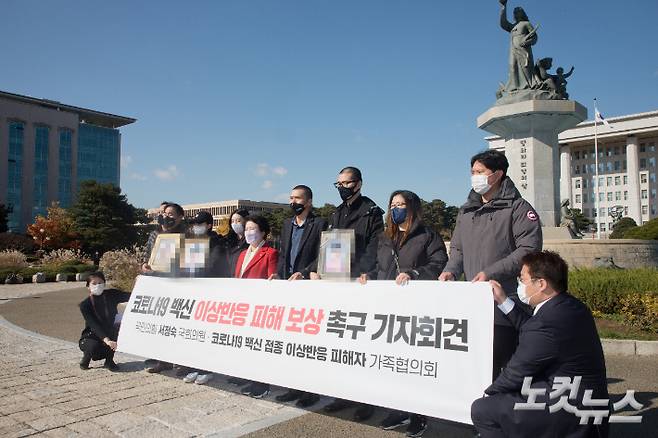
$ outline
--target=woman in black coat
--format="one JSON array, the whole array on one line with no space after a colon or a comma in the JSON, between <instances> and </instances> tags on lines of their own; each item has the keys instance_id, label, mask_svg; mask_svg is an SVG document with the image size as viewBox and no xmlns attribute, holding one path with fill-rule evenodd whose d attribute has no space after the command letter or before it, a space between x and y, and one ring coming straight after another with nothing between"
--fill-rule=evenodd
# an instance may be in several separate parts
<instances>
[{"instance_id":1,"label":"woman in black coat","mask_svg":"<svg viewBox=\"0 0 658 438\"><path fill-rule=\"evenodd\" d=\"M399 190L392 193L389 200L389 209L386 216L385 231L379 236L376 268L371 272L360 277L360 282L365 283L368 279L387 280L395 280L397 284L403 285L412 280L435 280L442 271L448 260L446 248L442 238L430 228L423 224L420 198L415 193L404 190ZM420 437L427 427L427 420L424 416L397 411L391 411L381 424L382 429L390 430L402 425L408 425L407 436L414 437Z\"/></svg>"},{"instance_id":2,"label":"woman in black coat","mask_svg":"<svg viewBox=\"0 0 658 438\"><path fill-rule=\"evenodd\" d=\"M80 368L84 370L88 369L90 361L105 359L104 367L112 371L118 371L118 366L113 360L115 351L117 347L118 325L115 321L117 313L117 305L128 301L131 295L115 289L105 289L105 278L103 272L95 272L88 277L87 284L90 295L78 305L85 321L85 327L81 334L79 346L83 353L83 357L80 363Z\"/></svg>"}]
</instances>

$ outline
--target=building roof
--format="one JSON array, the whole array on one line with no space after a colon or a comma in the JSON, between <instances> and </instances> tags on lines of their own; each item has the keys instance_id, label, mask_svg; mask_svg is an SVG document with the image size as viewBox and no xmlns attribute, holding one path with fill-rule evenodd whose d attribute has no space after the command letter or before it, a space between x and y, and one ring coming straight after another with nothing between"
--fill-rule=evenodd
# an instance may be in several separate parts
<instances>
[{"instance_id":1,"label":"building roof","mask_svg":"<svg viewBox=\"0 0 658 438\"><path fill-rule=\"evenodd\" d=\"M12 100L40 106L60 111L72 112L78 114L81 122L83 122L99 126L111 128L116 128L136 122L135 118L126 117L75 106L67 105L57 101L16 94L4 91L0 91L0 98L4 98Z\"/></svg>"}]
</instances>

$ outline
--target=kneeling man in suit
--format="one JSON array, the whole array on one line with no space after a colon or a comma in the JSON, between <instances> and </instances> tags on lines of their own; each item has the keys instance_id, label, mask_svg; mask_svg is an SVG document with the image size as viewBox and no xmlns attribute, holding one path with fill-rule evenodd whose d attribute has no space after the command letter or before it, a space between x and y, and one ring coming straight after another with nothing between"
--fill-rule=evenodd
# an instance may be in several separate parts
<instances>
[{"instance_id":1,"label":"kneeling man in suit","mask_svg":"<svg viewBox=\"0 0 658 438\"><path fill-rule=\"evenodd\" d=\"M608 437L607 413L601 425L594 425L593 417L588 418L588 425L580 425L580 417L589 411L602 410L607 411L609 405L601 406L590 400L608 400L605 362L601 344L591 312L583 303L568 293L568 265L558 254L548 251L530 253L523 257L518 291L519 299L535 309L532 317L507 297L498 283L492 281L493 294L498 307L519 331L519 341L516 351L502 372L485 391L486 396L474 401L471 408L471 418L481 437ZM533 410L515 408L515 404L533 401L520 393L526 393L532 392L539 394L535 401L540 407ZM574 384L558 397L550 398L549 393L560 386L562 379L576 382L580 376L579 388ZM553 413L549 412L549 406L565 401L569 404ZM525 377L532 377L531 388L524 387Z\"/></svg>"}]
</instances>

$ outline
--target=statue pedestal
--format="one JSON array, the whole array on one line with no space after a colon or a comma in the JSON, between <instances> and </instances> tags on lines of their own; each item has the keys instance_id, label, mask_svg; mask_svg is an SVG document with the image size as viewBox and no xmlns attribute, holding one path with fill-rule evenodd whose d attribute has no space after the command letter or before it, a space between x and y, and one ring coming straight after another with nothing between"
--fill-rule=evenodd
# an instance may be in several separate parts
<instances>
[{"instance_id":1,"label":"statue pedestal","mask_svg":"<svg viewBox=\"0 0 658 438\"><path fill-rule=\"evenodd\" d=\"M477 118L477 123L479 128L502 137L505 141L505 154L510 164L508 174L515 184L523 197L538 211L543 227L558 227L560 223L560 201L559 197L560 171L558 134L575 126L587 118L587 109L577 102L566 100L529 100L516 103L494 106Z\"/></svg>"}]
</instances>

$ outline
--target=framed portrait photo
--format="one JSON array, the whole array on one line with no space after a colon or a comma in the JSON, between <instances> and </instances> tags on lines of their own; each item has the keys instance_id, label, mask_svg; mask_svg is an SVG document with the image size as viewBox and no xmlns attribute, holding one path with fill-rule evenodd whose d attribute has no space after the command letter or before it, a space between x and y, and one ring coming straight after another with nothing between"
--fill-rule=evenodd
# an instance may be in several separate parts
<instances>
[{"instance_id":1,"label":"framed portrait photo","mask_svg":"<svg viewBox=\"0 0 658 438\"><path fill-rule=\"evenodd\" d=\"M349 279L351 275L351 262L354 252L354 243L355 235L353 229L335 229L322 232L321 237L320 253L318 259L318 274L324 279Z\"/></svg>"},{"instance_id":2,"label":"framed portrait photo","mask_svg":"<svg viewBox=\"0 0 658 438\"><path fill-rule=\"evenodd\" d=\"M158 235L149 258L149 264L154 272L172 273L177 267L180 257L181 246L183 242L183 236L180 234L171 234L163 233Z\"/></svg>"},{"instance_id":3,"label":"framed portrait photo","mask_svg":"<svg viewBox=\"0 0 658 438\"><path fill-rule=\"evenodd\" d=\"M205 269L209 262L210 244L210 240L207 238L196 239L198 238L186 238L182 248L180 260L180 267L183 272L192 273L199 272Z\"/></svg>"}]
</instances>

